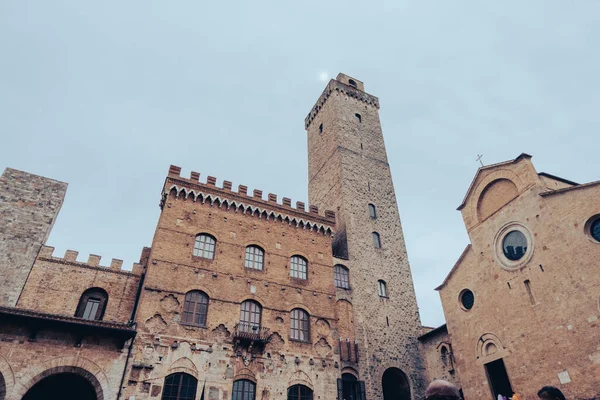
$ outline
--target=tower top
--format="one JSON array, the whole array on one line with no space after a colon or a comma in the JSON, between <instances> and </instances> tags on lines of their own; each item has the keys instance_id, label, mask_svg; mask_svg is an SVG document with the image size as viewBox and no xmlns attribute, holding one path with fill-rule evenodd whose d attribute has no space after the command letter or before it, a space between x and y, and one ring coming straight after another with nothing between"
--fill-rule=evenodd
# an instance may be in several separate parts
<instances>
[{"instance_id":1,"label":"tower top","mask_svg":"<svg viewBox=\"0 0 600 400\"><path fill-rule=\"evenodd\" d=\"M364 86L363 82L342 73L339 73L335 79L331 79L327 85L319 98L305 119L305 129L307 129L333 92L338 92L339 94L354 98L367 104L379 109L379 102L378 98L369 94L364 91Z\"/></svg>"},{"instance_id":2,"label":"tower top","mask_svg":"<svg viewBox=\"0 0 600 400\"><path fill-rule=\"evenodd\" d=\"M364 92L364 83L343 73L339 73L336 78L336 80L354 88Z\"/></svg>"}]
</instances>

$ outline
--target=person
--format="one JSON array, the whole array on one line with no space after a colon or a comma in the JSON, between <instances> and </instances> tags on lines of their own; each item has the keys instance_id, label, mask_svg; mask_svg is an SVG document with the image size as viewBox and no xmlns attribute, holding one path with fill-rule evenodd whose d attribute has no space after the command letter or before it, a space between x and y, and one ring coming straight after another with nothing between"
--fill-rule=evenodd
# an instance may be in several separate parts
<instances>
[{"instance_id":1,"label":"person","mask_svg":"<svg viewBox=\"0 0 600 400\"><path fill-rule=\"evenodd\" d=\"M543 386L538 392L537 394L540 400L566 400L565 396L564 395L558 388L551 386Z\"/></svg>"},{"instance_id":2,"label":"person","mask_svg":"<svg viewBox=\"0 0 600 400\"><path fill-rule=\"evenodd\" d=\"M460 393L457 387L453 384L447 381L443 380L435 380L430 383L426 390L425 394L426 400L460 400L461 398Z\"/></svg>"}]
</instances>

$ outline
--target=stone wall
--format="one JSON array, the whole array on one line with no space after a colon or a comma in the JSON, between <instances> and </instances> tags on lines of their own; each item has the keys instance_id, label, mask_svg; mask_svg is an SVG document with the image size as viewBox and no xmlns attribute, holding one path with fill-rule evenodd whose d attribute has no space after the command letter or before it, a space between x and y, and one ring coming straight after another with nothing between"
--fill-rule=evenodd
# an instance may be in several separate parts
<instances>
[{"instance_id":1,"label":"stone wall","mask_svg":"<svg viewBox=\"0 0 600 400\"><path fill-rule=\"evenodd\" d=\"M513 390L527 398L535 398L537 390L546 385L558 386L569 399L588 399L600 397L600 310L598 262L600 258L600 243L594 240L586 229L590 220L600 213L600 183L576 186L561 180L538 175L526 154L513 161L482 169L475 179L462 208L471 243L439 289L456 360L456 365L467 399L492 398L485 365L499 359L503 360ZM503 236L514 230L521 230L528 239L527 250L521 259L511 262L502 253ZM484 189L500 179L510 180L518 188L518 196L510 200L501 193ZM494 193L504 201L489 201L498 208L492 212L477 213L481 198ZM461 304L461 294L466 288L474 293L474 306L469 310Z\"/></svg>"},{"instance_id":2,"label":"stone wall","mask_svg":"<svg viewBox=\"0 0 600 400\"><path fill-rule=\"evenodd\" d=\"M349 301L353 311L355 336L359 344L359 378L367 383L367 398L382 399L382 376L388 368L399 368L406 376L414 399L424 395L424 367L417 337L421 333L418 309L399 216L397 204L378 114L379 103L377 98L350 86L350 77L340 74L337 79L331 81L307 118L309 178L309 198L312 203L336 211L337 227L344 231L347 242L347 259L338 261L349 268L352 289ZM387 296L378 296L378 279L387 283ZM382 248L373 248L372 232L379 232ZM369 217L369 203L376 205L377 219Z\"/></svg>"},{"instance_id":3,"label":"stone wall","mask_svg":"<svg viewBox=\"0 0 600 400\"><path fill-rule=\"evenodd\" d=\"M0 306L15 306L41 245L45 243L62 205L67 187L65 183L9 168L7 168L0 178Z\"/></svg>"},{"instance_id":4,"label":"stone wall","mask_svg":"<svg viewBox=\"0 0 600 400\"><path fill-rule=\"evenodd\" d=\"M446 326L446 324L434 329L428 328L426 333L420 336L419 339L424 357L426 366L427 383L439 379L445 380L455 384L460 390L461 386L460 380L455 367L455 360L452 350L452 346Z\"/></svg>"}]
</instances>

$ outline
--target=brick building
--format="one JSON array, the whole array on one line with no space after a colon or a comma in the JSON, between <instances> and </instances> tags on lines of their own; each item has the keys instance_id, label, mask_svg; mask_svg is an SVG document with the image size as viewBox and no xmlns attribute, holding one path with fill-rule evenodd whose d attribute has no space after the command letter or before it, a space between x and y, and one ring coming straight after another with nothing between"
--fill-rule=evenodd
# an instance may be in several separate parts
<instances>
[{"instance_id":1,"label":"brick building","mask_svg":"<svg viewBox=\"0 0 600 400\"><path fill-rule=\"evenodd\" d=\"M77 252L69 251L61 258L54 256L52 247L43 246L63 201L66 184L7 168L1 180L0 209L4 225L0 245L0 400L57 398L100 399L197 399L279 399L304 400L421 399L425 384L425 365L418 337L422 332L378 111L379 99L365 92L362 82L342 74L331 80L305 120L309 152L309 206L270 194L264 200L262 192L240 185L236 192L226 180L220 188L213 176L201 181L198 172L182 178L179 167L171 166L161 193L161 212L151 247L143 249L139 263L130 271L121 268L122 261L113 259L109 266L100 266L100 256L90 255L87 263L77 261Z\"/></svg>"},{"instance_id":2,"label":"brick building","mask_svg":"<svg viewBox=\"0 0 600 400\"><path fill-rule=\"evenodd\" d=\"M581 185L546 173L537 173L528 154L523 154L513 160L479 168L460 208L470 239L469 244L438 290L442 301L455 364L466 399L496 399L498 394L509 396L514 391L532 400L541 386L550 385L559 387L569 399L600 399L600 299L598 289L600 285L600 181Z\"/></svg>"}]
</instances>

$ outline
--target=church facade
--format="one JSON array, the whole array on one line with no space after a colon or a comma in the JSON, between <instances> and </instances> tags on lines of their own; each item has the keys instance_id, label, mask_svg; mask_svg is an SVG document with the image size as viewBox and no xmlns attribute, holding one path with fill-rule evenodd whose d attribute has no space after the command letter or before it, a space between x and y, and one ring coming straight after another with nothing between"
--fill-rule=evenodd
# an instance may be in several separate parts
<instances>
[{"instance_id":1,"label":"church facade","mask_svg":"<svg viewBox=\"0 0 600 400\"><path fill-rule=\"evenodd\" d=\"M600 204L600 181L580 184L535 170L529 155L522 154L514 160L479 168L460 208L471 241L445 280L437 289L441 297L456 368L467 399L497 398L498 394L508 397L515 392L528 399L535 399L538 389L547 385L559 387L569 399L600 399Z\"/></svg>"},{"instance_id":2,"label":"church facade","mask_svg":"<svg viewBox=\"0 0 600 400\"><path fill-rule=\"evenodd\" d=\"M3 220L0 261L0 399L42 399L46 398L187 400L320 399L422 399L427 379L422 345L420 320L378 113L379 99L365 92L362 82L342 74L330 81L305 120L309 152L309 205L239 186L236 190L228 180L218 186L216 177L201 178L196 171L183 178L179 167L170 166L160 197L161 212L151 246L142 250L140 261L128 270L115 258L106 267L99 256L91 254L86 262L78 261L78 253L70 250L60 257L45 243L66 194L66 184L12 169L2 174L0 214Z\"/></svg>"}]
</instances>

